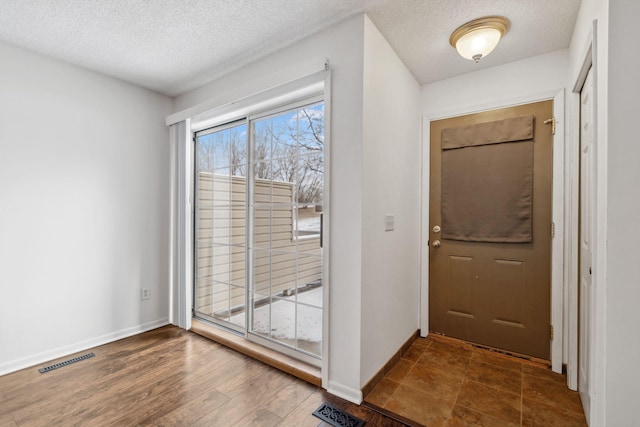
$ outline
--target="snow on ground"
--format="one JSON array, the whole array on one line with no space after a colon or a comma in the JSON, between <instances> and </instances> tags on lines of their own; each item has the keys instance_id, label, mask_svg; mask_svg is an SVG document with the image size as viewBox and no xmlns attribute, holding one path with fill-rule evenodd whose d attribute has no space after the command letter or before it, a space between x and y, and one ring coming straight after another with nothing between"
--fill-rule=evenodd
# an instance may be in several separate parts
<instances>
[{"instance_id":1,"label":"snow on ground","mask_svg":"<svg viewBox=\"0 0 640 427\"><path fill-rule=\"evenodd\" d=\"M276 339L283 340L301 340L321 343L322 336L322 286L308 291L298 294L298 302L304 304L295 304L295 295L280 299L255 309L253 318L254 322L253 332L266 335L271 331L271 336ZM244 323L244 311L231 317L231 322L237 324ZM297 308L297 320L296 317L296 306Z\"/></svg>"},{"instance_id":2,"label":"snow on ground","mask_svg":"<svg viewBox=\"0 0 640 427\"><path fill-rule=\"evenodd\" d=\"M306 232L314 232L319 233L320 227L320 218L318 215L317 217L303 218L299 218L297 222L298 230Z\"/></svg>"}]
</instances>

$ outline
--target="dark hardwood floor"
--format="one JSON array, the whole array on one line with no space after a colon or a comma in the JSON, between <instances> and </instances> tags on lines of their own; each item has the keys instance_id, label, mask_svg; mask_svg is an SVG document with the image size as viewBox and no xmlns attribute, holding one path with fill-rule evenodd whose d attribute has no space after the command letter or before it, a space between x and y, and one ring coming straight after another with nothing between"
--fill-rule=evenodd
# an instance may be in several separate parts
<instances>
[{"instance_id":1,"label":"dark hardwood floor","mask_svg":"<svg viewBox=\"0 0 640 427\"><path fill-rule=\"evenodd\" d=\"M374 426L400 426L404 425L365 407L352 404L329 394L321 389L193 333L168 326L27 369L0 377L0 426L41 426L64 425L100 426L104 425L205 426L311 426L326 425L310 414L323 402L327 401ZM95 357L43 374L38 373L38 368L83 354L93 350Z\"/></svg>"}]
</instances>

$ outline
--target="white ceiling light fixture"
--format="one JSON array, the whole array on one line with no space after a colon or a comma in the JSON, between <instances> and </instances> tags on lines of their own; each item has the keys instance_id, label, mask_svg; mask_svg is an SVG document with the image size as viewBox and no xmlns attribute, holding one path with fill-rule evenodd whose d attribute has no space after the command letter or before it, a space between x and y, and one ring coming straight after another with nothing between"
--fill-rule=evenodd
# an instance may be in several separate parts
<instances>
[{"instance_id":1,"label":"white ceiling light fixture","mask_svg":"<svg viewBox=\"0 0 640 427\"><path fill-rule=\"evenodd\" d=\"M456 29L450 36L450 44L457 50L460 55L466 59L473 60L477 63L482 58L486 56L495 49L500 40L507 32L510 26L510 22L507 18L499 16L487 16L466 23Z\"/></svg>"}]
</instances>

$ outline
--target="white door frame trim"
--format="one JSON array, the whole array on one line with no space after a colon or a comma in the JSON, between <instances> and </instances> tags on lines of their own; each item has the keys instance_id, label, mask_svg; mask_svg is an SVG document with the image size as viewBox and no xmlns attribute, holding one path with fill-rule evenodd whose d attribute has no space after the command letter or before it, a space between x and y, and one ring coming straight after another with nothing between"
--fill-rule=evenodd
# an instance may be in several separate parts
<instances>
[{"instance_id":1,"label":"white door frame trim","mask_svg":"<svg viewBox=\"0 0 640 427\"><path fill-rule=\"evenodd\" d=\"M582 52L582 62L580 67L571 77L574 84L572 91L570 124L572 129L569 149L572 157L579 154L580 134L580 93L590 67L593 73L594 131L595 154L594 165L595 176L594 213L594 226L592 262L594 272L591 285L593 293L590 303L592 316L589 350L590 354L589 381L589 414L585 414L591 425L604 425L605 417L605 375L604 371L606 332L606 275L607 195L607 156L606 59L598 63L598 21L594 20ZM575 281L569 283L569 315L568 376L570 388L577 388L578 376L578 338L579 334L578 311L578 271L569 278ZM570 257L568 263L577 269L578 257L578 237L577 232L569 238ZM577 190L579 181L579 166L574 160L573 168L567 174L575 179ZM578 218L579 199L569 201L569 208L575 210L575 218ZM604 100L604 104L600 104L600 96Z\"/></svg>"},{"instance_id":2,"label":"white door frame trim","mask_svg":"<svg viewBox=\"0 0 640 427\"><path fill-rule=\"evenodd\" d=\"M565 234L566 243L565 250L566 267L565 278L566 282L567 316L566 326L567 340L566 352L567 356L567 383L570 389L578 390L579 317L579 298L578 294L579 276L578 262L579 256L579 194L580 170L579 161L580 139L580 94L590 68L594 65L593 38L593 28L591 28L588 35L586 44L581 55L582 63L571 80L573 87L568 100L568 116L566 160L567 170L566 191L569 196L566 201L567 227ZM595 93L596 89L594 80L594 111L597 107ZM594 133L594 138L598 137Z\"/></svg>"},{"instance_id":3,"label":"white door frame trim","mask_svg":"<svg viewBox=\"0 0 640 427\"><path fill-rule=\"evenodd\" d=\"M430 140L430 125L432 121L496 109L549 100L554 100L554 115L557 121L557 130L554 137L553 162L552 220L555 225L555 236L552 241L551 306L551 324L554 329L554 339L551 345L551 357L552 367L555 372L562 372L564 332L563 326L564 288L564 210L565 206L564 199L564 88L560 88L511 99L492 102L429 115L422 115L422 139L421 222L421 258L420 334L424 337L428 335L429 280L429 201L430 185L429 180Z\"/></svg>"}]
</instances>

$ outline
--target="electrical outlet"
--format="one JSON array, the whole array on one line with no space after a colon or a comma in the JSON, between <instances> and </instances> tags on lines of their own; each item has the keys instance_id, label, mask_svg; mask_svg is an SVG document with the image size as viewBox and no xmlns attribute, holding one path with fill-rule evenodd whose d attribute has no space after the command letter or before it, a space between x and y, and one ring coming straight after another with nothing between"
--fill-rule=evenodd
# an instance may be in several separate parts
<instances>
[{"instance_id":1,"label":"electrical outlet","mask_svg":"<svg viewBox=\"0 0 640 427\"><path fill-rule=\"evenodd\" d=\"M141 300L149 300L150 298L150 290L147 288L142 288L141 291Z\"/></svg>"}]
</instances>

